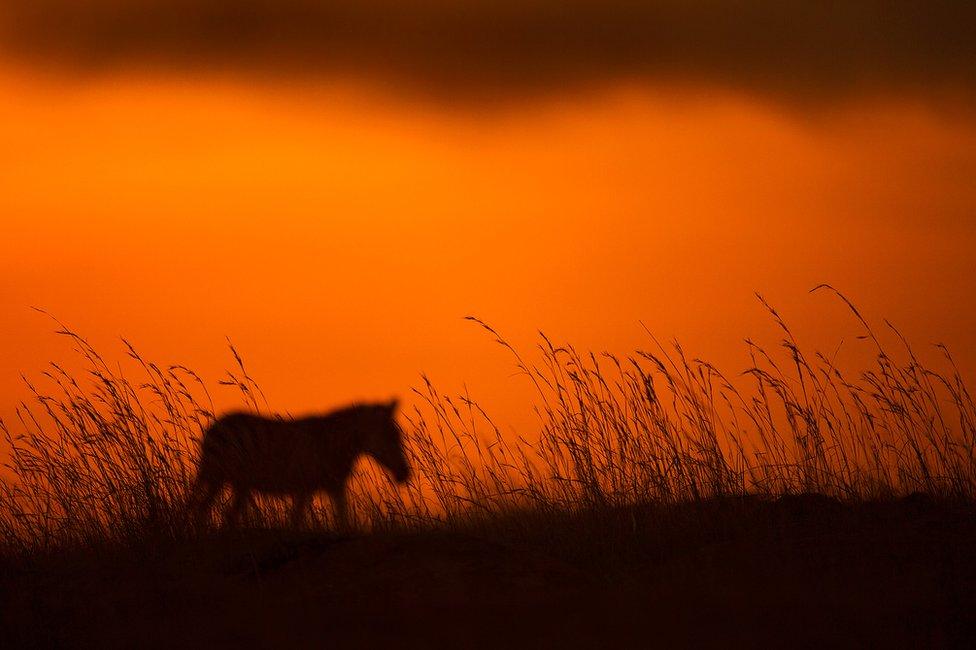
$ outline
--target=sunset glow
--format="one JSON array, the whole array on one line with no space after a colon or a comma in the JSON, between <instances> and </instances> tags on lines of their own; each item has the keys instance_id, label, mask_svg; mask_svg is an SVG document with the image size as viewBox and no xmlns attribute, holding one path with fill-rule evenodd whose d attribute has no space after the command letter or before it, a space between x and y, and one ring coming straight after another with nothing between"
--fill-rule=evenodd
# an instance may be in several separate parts
<instances>
[{"instance_id":1,"label":"sunset glow","mask_svg":"<svg viewBox=\"0 0 976 650\"><path fill-rule=\"evenodd\" d=\"M585 347L625 351L650 344L641 323L662 339L677 337L696 352L738 368L745 363L741 339L773 333L752 292L763 292L815 344L831 350L858 332L839 305L806 293L816 284L829 281L856 299L864 312L888 318L919 343L946 342L969 373L976 362L976 280L970 255L975 243L976 128L967 114L946 114L915 104L879 100L808 111L708 89L658 90L622 85L580 96L518 102L487 109L412 101L348 83L309 85L246 84L235 78L123 74L71 81L10 68L2 75L2 108L0 180L6 249L2 264L5 353L0 374L5 418L25 393L19 374L37 375L48 360L67 361L66 346L31 305L47 310L109 352L123 352L117 338L124 335L151 358L187 364L215 379L227 365L226 336L240 348L275 406L296 411L320 409L347 399L406 394L424 372L458 390L464 382L510 428L533 424L507 359L461 317L477 314L518 342L532 344L537 329Z\"/></svg>"},{"instance_id":2,"label":"sunset glow","mask_svg":"<svg viewBox=\"0 0 976 650\"><path fill-rule=\"evenodd\" d=\"M0 643L5 648L424 648L976 648L976 1L957 0L0 0Z\"/></svg>"}]
</instances>

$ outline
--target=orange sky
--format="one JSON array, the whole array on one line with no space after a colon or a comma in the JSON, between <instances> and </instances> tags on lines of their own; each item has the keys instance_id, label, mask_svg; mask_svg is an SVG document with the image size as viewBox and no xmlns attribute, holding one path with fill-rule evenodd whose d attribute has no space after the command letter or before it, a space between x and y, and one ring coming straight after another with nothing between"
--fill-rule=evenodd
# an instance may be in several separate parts
<instances>
[{"instance_id":1,"label":"orange sky","mask_svg":"<svg viewBox=\"0 0 976 650\"><path fill-rule=\"evenodd\" d=\"M110 354L122 355L117 337L124 334L152 359L189 365L211 380L230 364L223 337L238 345L274 407L300 413L356 399L406 395L422 370L449 393L466 385L506 427L531 423L527 388L502 351L462 316L476 313L525 346L539 329L585 348L623 352L649 343L638 321L663 338L678 336L690 350L738 370L747 363L740 340L749 335L774 343L777 335L751 294L760 290L795 324L802 340L833 350L842 337L853 350L858 329L836 301L806 291L824 281L848 293L872 318L888 317L920 346L940 340L950 345L971 379L976 365L976 183L976 123L965 113L949 113L895 98L804 109L708 88L613 84L594 91L530 98L490 107L428 102L339 82L299 84L247 82L205 71L192 75L120 72L80 80L9 66L0 71L0 214L3 242L0 264L0 417L7 419L24 393L19 374L37 377L47 361L70 359L69 348L32 304L52 312Z\"/></svg>"}]
</instances>

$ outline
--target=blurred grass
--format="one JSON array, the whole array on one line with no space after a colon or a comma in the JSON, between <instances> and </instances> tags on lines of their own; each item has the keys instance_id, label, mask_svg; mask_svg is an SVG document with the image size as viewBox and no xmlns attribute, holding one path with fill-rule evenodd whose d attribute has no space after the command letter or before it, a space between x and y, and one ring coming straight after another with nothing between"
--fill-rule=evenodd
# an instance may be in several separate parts
<instances>
[{"instance_id":1,"label":"blurred grass","mask_svg":"<svg viewBox=\"0 0 976 650\"><path fill-rule=\"evenodd\" d=\"M600 536L602 545L620 543L642 526L628 508L816 494L847 502L891 499L920 492L940 500L973 500L976 474L976 407L947 349L940 347L947 371L928 368L892 325L881 337L845 296L822 284L848 305L875 351L873 366L852 374L821 353L803 350L780 314L759 297L784 336L775 350L747 340L750 367L731 377L704 360L689 357L678 343L665 347L649 336L654 347L624 356L586 352L554 343L541 332L538 348L527 358L486 322L470 317L512 355L516 367L529 378L540 425L537 435L505 436L474 398L442 394L426 376L403 423L415 478L407 487L395 488L373 464L361 464L349 490L355 517L361 528L377 531L449 529L538 538L555 521L564 546ZM111 365L81 336L60 324L59 333L72 341L88 371L76 378L54 363L44 375L52 387L47 393L28 383L34 400L19 407L17 423L0 423L10 452L9 477L0 482L0 545L5 553L29 556L65 548L178 540L208 532L194 529L185 514L187 491L194 473L200 434L216 414L206 382L184 365L162 366L146 360L126 341L125 347L140 375L136 380ZM267 402L233 345L234 367L220 383L236 388L248 409L268 412ZM261 498L255 526L283 526L286 504ZM314 525L329 527L329 504L317 504Z\"/></svg>"}]
</instances>

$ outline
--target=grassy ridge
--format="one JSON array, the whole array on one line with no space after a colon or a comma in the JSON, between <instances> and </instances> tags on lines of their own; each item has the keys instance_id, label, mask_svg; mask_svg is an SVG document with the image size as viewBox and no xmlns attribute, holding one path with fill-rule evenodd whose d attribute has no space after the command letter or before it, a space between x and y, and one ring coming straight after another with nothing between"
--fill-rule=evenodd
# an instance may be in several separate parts
<instances>
[{"instance_id":1,"label":"grassy ridge","mask_svg":"<svg viewBox=\"0 0 976 650\"><path fill-rule=\"evenodd\" d=\"M749 496L767 498L816 493L852 503L922 493L943 499L971 501L976 491L976 407L946 349L946 372L929 369L893 328L882 338L840 293L876 350L875 365L851 376L825 355L802 350L778 312L763 302L784 334L780 348L770 351L748 340L751 367L731 378L706 361L688 357L679 345L642 350L625 357L583 352L541 336L537 351L527 359L485 322L471 318L506 348L534 387L540 426L538 438L505 438L482 407L468 396L453 397L440 393L426 377L404 422L416 478L407 488L394 489L372 465L363 465L352 486L355 515L361 526L377 531L441 528L533 529L539 518L649 504L672 504ZM184 511L187 489L193 476L199 433L215 415L207 385L190 368L150 363L125 343L141 377L135 380L112 366L79 335L62 326L88 368L86 378L74 377L53 363L46 376L56 390L45 392L30 386L36 400L19 408L19 422L1 424L11 455L7 466L14 477L0 483L0 544L9 553L30 554L62 548L184 539L201 533L189 527ZM235 366L220 383L236 387L248 408L266 412L268 404L234 348ZM284 504L262 500L255 524L278 525L283 520ZM327 527L330 511L321 503L315 521ZM894 353L882 342L889 337L898 344Z\"/></svg>"}]
</instances>

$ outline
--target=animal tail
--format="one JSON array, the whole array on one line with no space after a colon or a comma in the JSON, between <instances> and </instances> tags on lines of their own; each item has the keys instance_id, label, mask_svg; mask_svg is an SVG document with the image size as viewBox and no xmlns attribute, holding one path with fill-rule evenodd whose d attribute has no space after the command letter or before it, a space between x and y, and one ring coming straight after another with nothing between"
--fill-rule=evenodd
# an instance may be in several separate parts
<instances>
[{"instance_id":1,"label":"animal tail","mask_svg":"<svg viewBox=\"0 0 976 650\"><path fill-rule=\"evenodd\" d=\"M219 477L218 449L222 446L225 432L221 420L219 419L203 430L201 442L200 455L194 485L211 482Z\"/></svg>"},{"instance_id":2,"label":"animal tail","mask_svg":"<svg viewBox=\"0 0 976 650\"><path fill-rule=\"evenodd\" d=\"M210 507L222 484L219 471L219 464L215 455L215 447L214 430L220 425L218 420L205 429L202 436L200 457L195 476L187 494L187 513L195 524L199 526L204 522Z\"/></svg>"}]
</instances>

